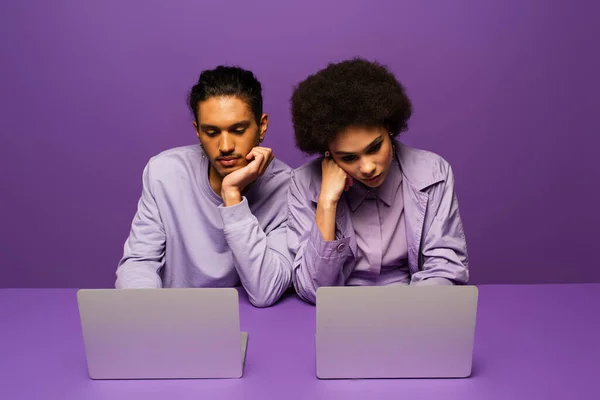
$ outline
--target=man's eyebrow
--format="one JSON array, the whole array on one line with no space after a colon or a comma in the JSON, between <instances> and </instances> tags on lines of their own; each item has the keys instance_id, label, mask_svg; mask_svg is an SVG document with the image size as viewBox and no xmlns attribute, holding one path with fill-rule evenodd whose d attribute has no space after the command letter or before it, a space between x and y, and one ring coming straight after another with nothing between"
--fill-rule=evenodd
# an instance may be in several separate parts
<instances>
[{"instance_id":1,"label":"man's eyebrow","mask_svg":"<svg viewBox=\"0 0 600 400\"><path fill-rule=\"evenodd\" d=\"M241 128L246 128L251 125L250 121L246 120L242 120L244 121L239 121L233 124L229 127L229 129L238 128L243 127Z\"/></svg>"},{"instance_id":2,"label":"man's eyebrow","mask_svg":"<svg viewBox=\"0 0 600 400\"><path fill-rule=\"evenodd\" d=\"M200 128L203 130L220 130L220 128L216 126L212 125L204 124L200 124Z\"/></svg>"},{"instance_id":3,"label":"man's eyebrow","mask_svg":"<svg viewBox=\"0 0 600 400\"><path fill-rule=\"evenodd\" d=\"M246 120L243 120L236 122L227 128L229 129L243 127L247 127L251 125L250 121ZM203 130L216 130L220 131L222 129L219 127L214 125L206 124L200 124L200 128Z\"/></svg>"}]
</instances>

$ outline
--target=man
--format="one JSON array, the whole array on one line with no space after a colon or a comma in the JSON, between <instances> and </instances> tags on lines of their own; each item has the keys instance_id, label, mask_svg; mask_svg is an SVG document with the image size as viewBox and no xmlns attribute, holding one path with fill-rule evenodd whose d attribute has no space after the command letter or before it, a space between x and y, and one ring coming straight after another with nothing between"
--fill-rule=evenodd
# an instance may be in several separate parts
<instances>
[{"instance_id":1,"label":"man","mask_svg":"<svg viewBox=\"0 0 600 400\"><path fill-rule=\"evenodd\" d=\"M268 128L268 116L263 114L261 85L252 72L236 67L220 67L202 72L189 94L189 105L194 116L194 127L200 144L170 149L150 159L144 170L142 195L117 271L116 288L198 287L231 287L242 283L252 304L258 307L271 306L291 284L291 260L286 245L287 190L291 172L289 167L273 157L271 149L260 146Z\"/></svg>"}]
</instances>

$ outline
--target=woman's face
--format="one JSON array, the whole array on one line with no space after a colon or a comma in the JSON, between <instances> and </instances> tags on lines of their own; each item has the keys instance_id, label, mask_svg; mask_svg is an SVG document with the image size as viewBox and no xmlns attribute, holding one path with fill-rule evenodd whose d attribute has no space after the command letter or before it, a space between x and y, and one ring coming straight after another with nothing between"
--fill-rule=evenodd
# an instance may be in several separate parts
<instances>
[{"instance_id":1,"label":"woman's face","mask_svg":"<svg viewBox=\"0 0 600 400\"><path fill-rule=\"evenodd\" d=\"M379 187L384 181L388 174L393 155L393 147L389 132L382 127L349 127L337 135L334 140L329 143L329 150L335 162L351 177L369 187Z\"/></svg>"}]
</instances>

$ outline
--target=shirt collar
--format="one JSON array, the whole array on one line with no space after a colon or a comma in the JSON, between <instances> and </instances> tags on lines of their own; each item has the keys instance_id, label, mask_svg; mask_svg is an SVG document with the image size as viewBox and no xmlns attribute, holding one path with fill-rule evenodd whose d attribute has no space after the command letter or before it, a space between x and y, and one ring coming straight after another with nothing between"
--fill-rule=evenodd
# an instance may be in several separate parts
<instances>
[{"instance_id":1,"label":"shirt collar","mask_svg":"<svg viewBox=\"0 0 600 400\"><path fill-rule=\"evenodd\" d=\"M376 198L380 200L388 206L391 206L394 201L395 195L402 182L402 175L400 166L395 156L394 156L387 176L382 185L376 188L370 188L359 182L355 182L350 189L346 193L348 204L353 212L360 206L365 199L370 198Z\"/></svg>"}]
</instances>

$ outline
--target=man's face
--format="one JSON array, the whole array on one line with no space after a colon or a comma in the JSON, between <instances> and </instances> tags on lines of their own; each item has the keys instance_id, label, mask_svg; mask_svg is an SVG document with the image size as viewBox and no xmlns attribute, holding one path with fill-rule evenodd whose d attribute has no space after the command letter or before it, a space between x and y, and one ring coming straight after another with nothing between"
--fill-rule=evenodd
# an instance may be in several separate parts
<instances>
[{"instance_id":1,"label":"man's face","mask_svg":"<svg viewBox=\"0 0 600 400\"><path fill-rule=\"evenodd\" d=\"M194 122L197 136L211 165L210 180L216 179L221 180L227 175L247 165L246 157L252 148L257 146L266 133L268 119L266 115L261 116L260 125L257 125L256 120L248 104L237 96L220 96L210 98L198 104L198 123Z\"/></svg>"}]
</instances>

